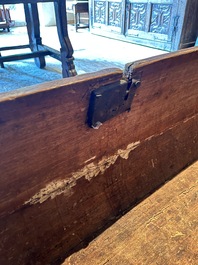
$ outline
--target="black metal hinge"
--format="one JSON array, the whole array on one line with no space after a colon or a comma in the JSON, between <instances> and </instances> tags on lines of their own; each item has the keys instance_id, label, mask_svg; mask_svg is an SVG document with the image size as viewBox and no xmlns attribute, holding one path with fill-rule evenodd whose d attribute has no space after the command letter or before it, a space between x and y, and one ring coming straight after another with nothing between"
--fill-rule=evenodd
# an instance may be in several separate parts
<instances>
[{"instance_id":1,"label":"black metal hinge","mask_svg":"<svg viewBox=\"0 0 198 265\"><path fill-rule=\"evenodd\" d=\"M107 85L101 87L91 92L89 105L87 117L87 122L90 127L97 129L106 121L118 115L123 112L131 110L131 105L137 88L139 87L141 83L139 79L132 79L124 80L124 79L117 82Z\"/></svg>"}]
</instances>

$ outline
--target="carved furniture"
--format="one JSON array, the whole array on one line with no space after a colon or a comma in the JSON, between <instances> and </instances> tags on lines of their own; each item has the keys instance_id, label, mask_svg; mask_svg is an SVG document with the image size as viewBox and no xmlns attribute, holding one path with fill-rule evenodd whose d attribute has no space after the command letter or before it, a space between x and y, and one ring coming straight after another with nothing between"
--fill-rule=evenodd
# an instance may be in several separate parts
<instances>
[{"instance_id":1,"label":"carved furniture","mask_svg":"<svg viewBox=\"0 0 198 265\"><path fill-rule=\"evenodd\" d=\"M116 68L108 69L98 72L53 81L0 95L0 232L0 264L7 265L48 264L60 264L67 257L66 264L156 264L196 264L198 240L196 234L198 228L197 215L198 208L197 183L198 175L197 164L191 167L188 172L179 176L146 200L144 206L137 209L137 204L198 159L198 47L195 47L127 64L124 72ZM109 231L88 246L90 241L108 227ZM110 226L131 209L129 218L120 219L114 226ZM79 253L71 255L81 249ZM150 261L146 263L143 259Z\"/></svg>"},{"instance_id":2,"label":"carved furniture","mask_svg":"<svg viewBox=\"0 0 198 265\"><path fill-rule=\"evenodd\" d=\"M75 67L73 61L73 49L69 38L67 29L66 8L65 0L4 0L0 0L0 4L15 4L24 3L25 18L26 17L27 30L29 39L29 44L19 46L1 47L0 50L1 51L28 48L32 49L30 53L21 54L19 55L1 56L0 61L1 66L3 66L3 63L8 61L19 60L30 58L35 58L35 62L38 67L43 68L45 67L45 56L49 55L62 62L62 73L63 77L67 77L76 75ZM38 2L44 3L45 2L54 2L56 21L57 28L60 44L60 52L50 47L43 45L40 33L39 17L37 5Z\"/></svg>"},{"instance_id":3,"label":"carved furniture","mask_svg":"<svg viewBox=\"0 0 198 265\"><path fill-rule=\"evenodd\" d=\"M91 11L90 31L95 34L101 35L151 47L157 48L169 51L173 51L184 48L194 46L198 32L197 24L198 24L198 0L151 0L153 1L145 0L120 0L112 1L106 0L102 1L98 0L90 0L90 13Z\"/></svg>"}]
</instances>

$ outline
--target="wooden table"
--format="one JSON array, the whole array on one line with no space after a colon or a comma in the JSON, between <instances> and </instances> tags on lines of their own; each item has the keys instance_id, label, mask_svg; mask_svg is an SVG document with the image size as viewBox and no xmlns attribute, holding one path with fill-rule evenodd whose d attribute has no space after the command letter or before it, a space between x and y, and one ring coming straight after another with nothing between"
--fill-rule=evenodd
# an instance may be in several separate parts
<instances>
[{"instance_id":1,"label":"wooden table","mask_svg":"<svg viewBox=\"0 0 198 265\"><path fill-rule=\"evenodd\" d=\"M3 62L6 62L31 58L35 58L36 65L40 68L44 68L46 64L45 61L45 56L49 55L56 59L61 61L62 65L62 73L63 77L67 77L76 75L75 67L73 61L73 49L68 35L67 24L66 9L66 5L65 0L0 0L0 4L24 4L25 17L26 19L28 36L29 38L29 44L25 45L5 47L1 47L0 51L29 48L31 49L31 52L18 55L14 54L9 56L0 56L0 63L1 67L5 67L4 66ZM42 3L49 2L53 2L55 11L57 29L60 43L60 52L52 48L42 44L42 40L40 34L40 27L38 9L37 4L38 2Z\"/></svg>"},{"instance_id":2,"label":"wooden table","mask_svg":"<svg viewBox=\"0 0 198 265\"><path fill-rule=\"evenodd\" d=\"M89 5L88 0L86 1L68 1L67 6L67 12L70 12L74 14L74 20L76 31L79 29L85 28L89 28ZM82 13L86 13L88 17L88 23L82 23L81 19L81 15Z\"/></svg>"},{"instance_id":3,"label":"wooden table","mask_svg":"<svg viewBox=\"0 0 198 265\"><path fill-rule=\"evenodd\" d=\"M0 5L0 29L4 29L3 30L7 29L8 33L10 30L10 26L12 26L14 24L13 21L11 21L9 9L5 8L5 7L3 4L2 7Z\"/></svg>"}]
</instances>

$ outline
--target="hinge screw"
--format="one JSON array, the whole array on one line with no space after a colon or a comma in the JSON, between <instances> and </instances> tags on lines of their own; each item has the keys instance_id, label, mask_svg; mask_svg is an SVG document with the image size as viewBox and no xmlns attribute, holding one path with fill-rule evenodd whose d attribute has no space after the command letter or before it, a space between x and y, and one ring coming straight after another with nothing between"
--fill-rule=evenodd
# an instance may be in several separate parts
<instances>
[{"instance_id":1,"label":"hinge screw","mask_svg":"<svg viewBox=\"0 0 198 265\"><path fill-rule=\"evenodd\" d=\"M100 127L101 125L102 127L102 123L98 121L94 124L96 125L92 125L92 128L95 129L99 129Z\"/></svg>"},{"instance_id":2,"label":"hinge screw","mask_svg":"<svg viewBox=\"0 0 198 265\"><path fill-rule=\"evenodd\" d=\"M141 81L136 79L132 79L132 84L137 88L141 85Z\"/></svg>"}]
</instances>

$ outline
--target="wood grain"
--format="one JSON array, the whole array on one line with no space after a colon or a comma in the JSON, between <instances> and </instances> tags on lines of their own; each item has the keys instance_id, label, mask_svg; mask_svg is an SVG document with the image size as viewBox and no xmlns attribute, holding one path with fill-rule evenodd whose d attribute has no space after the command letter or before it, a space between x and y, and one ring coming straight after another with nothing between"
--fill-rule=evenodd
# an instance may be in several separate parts
<instances>
[{"instance_id":1,"label":"wood grain","mask_svg":"<svg viewBox=\"0 0 198 265\"><path fill-rule=\"evenodd\" d=\"M61 265L73 265L78 264L87 265L91 264L98 265L114 265L118 264L145 265L162 265L167 264L192 265L197 264L198 256L198 223L197 219L198 213L198 161L191 166L179 174L172 180L167 183L153 194L143 201L120 219L89 244L89 246L72 255L65 260Z\"/></svg>"},{"instance_id":2,"label":"wood grain","mask_svg":"<svg viewBox=\"0 0 198 265\"><path fill-rule=\"evenodd\" d=\"M5 265L18 264L60 264L61 259L69 255L77 248L84 246L102 229L111 223L141 200L198 158L198 79L197 75L198 63L198 47L170 54L147 60L134 63L131 76L141 78L141 85L134 98L130 112L126 112L106 122L97 130L89 128L86 123L86 118L90 95L91 91L103 85L112 83L122 78L122 71L118 69L110 69L95 73L51 82L2 95L0 101L0 225L1 232L0 243L0 263Z\"/></svg>"}]
</instances>

